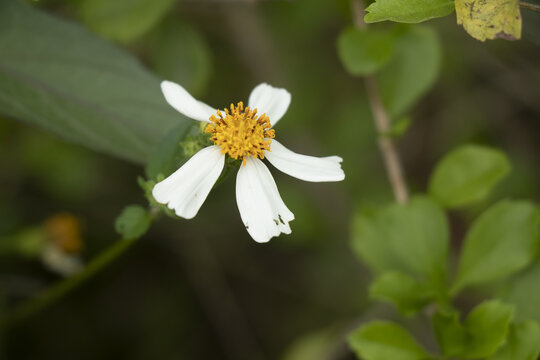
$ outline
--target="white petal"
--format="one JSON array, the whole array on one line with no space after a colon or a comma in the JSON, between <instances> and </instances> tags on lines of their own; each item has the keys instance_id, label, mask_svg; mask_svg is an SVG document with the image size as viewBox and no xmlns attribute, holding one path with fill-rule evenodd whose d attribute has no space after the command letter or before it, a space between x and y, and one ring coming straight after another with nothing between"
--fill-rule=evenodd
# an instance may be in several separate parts
<instances>
[{"instance_id":1,"label":"white petal","mask_svg":"<svg viewBox=\"0 0 540 360\"><path fill-rule=\"evenodd\" d=\"M178 216L188 219L192 219L196 215L222 171L224 164L225 155L221 154L220 146L213 145L205 148L201 150L192 157L179 169L167 178L154 186L152 193L156 201L162 204L168 204L169 209L173 209Z\"/></svg>"},{"instance_id":2,"label":"white petal","mask_svg":"<svg viewBox=\"0 0 540 360\"><path fill-rule=\"evenodd\" d=\"M291 101L291 95L286 89L272 87L264 82L253 89L250 95L248 103L249 107L257 109L258 114L266 113L269 118L271 125L274 126L286 112Z\"/></svg>"},{"instance_id":3,"label":"white petal","mask_svg":"<svg viewBox=\"0 0 540 360\"><path fill-rule=\"evenodd\" d=\"M282 233L290 234L291 232L288 222L294 220L294 215L286 206L281 198L276 185L270 172L263 162L258 159L250 157L246 161L246 165L241 167L238 172L236 184L236 194L237 204L240 212L241 218L248 232L254 240L261 243L267 242L273 237L278 236Z\"/></svg>"},{"instance_id":4,"label":"white petal","mask_svg":"<svg viewBox=\"0 0 540 360\"><path fill-rule=\"evenodd\" d=\"M161 84L161 88L166 101L175 109L189 118L201 121L208 122L211 115L216 115L217 110L202 102L195 99L181 86L173 82L167 81L163 81Z\"/></svg>"},{"instance_id":5,"label":"white petal","mask_svg":"<svg viewBox=\"0 0 540 360\"><path fill-rule=\"evenodd\" d=\"M289 175L305 181L318 182L340 181L344 179L345 175L341 167L342 158L337 156L324 157L320 158L298 154L288 149L275 140L272 140L270 150L265 152L265 156L271 164L281 171Z\"/></svg>"}]
</instances>

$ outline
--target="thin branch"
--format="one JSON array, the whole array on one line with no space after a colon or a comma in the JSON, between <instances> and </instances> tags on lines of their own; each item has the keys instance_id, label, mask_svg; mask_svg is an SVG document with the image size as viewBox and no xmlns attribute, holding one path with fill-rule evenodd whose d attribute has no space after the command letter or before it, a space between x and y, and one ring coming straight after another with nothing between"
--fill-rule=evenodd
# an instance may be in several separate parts
<instances>
[{"instance_id":1,"label":"thin branch","mask_svg":"<svg viewBox=\"0 0 540 360\"><path fill-rule=\"evenodd\" d=\"M383 157L386 169L397 203L402 204L407 203L409 197L406 183L404 177L404 172L394 142L388 135L391 129L389 116L383 104L377 84L376 80L374 76L365 76L364 81L376 127L378 134L378 144ZM351 4L352 8L355 26L360 29L367 29L367 24L363 21L364 13L364 4L362 0L351 0Z\"/></svg>"},{"instance_id":2,"label":"thin branch","mask_svg":"<svg viewBox=\"0 0 540 360\"><path fill-rule=\"evenodd\" d=\"M536 4L529 3L527 2L522 1L518 4L520 4L520 7L536 12L539 12L540 14L540 5Z\"/></svg>"}]
</instances>

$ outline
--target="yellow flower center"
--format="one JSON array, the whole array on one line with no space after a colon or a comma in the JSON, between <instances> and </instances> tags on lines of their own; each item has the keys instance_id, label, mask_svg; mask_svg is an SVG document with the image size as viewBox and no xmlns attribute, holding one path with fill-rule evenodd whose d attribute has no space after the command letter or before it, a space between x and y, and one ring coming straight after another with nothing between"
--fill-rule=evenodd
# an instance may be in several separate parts
<instances>
[{"instance_id":1,"label":"yellow flower center","mask_svg":"<svg viewBox=\"0 0 540 360\"><path fill-rule=\"evenodd\" d=\"M250 156L257 157L264 159L265 151L270 150L271 139L275 137L275 133L266 114L257 115L257 109L244 108L243 103L239 102L236 107L231 103L230 110L226 108L224 114L218 109L217 116L213 115L209 119L211 123L206 127L205 132L212 134L211 140L217 145L221 147L222 154L227 154L232 158L237 159L242 158L244 166L246 162L246 158Z\"/></svg>"}]
</instances>

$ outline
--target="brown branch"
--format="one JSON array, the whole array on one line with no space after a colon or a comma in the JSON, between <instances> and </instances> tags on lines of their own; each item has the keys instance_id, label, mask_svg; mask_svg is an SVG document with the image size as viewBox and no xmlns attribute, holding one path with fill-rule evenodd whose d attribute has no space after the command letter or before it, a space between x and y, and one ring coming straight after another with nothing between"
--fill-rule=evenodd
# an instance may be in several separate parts
<instances>
[{"instance_id":1,"label":"brown branch","mask_svg":"<svg viewBox=\"0 0 540 360\"><path fill-rule=\"evenodd\" d=\"M519 4L522 8L530 10L535 12L539 12L540 14L540 5L521 1Z\"/></svg>"},{"instance_id":2,"label":"brown branch","mask_svg":"<svg viewBox=\"0 0 540 360\"><path fill-rule=\"evenodd\" d=\"M394 194L397 203L404 204L408 202L408 192L406 183L404 177L404 172L400 161L399 156L393 141L388 135L391 129L390 120L387 112L383 105L379 90L374 76L365 76L364 81L371 109L378 135L378 143L385 165L386 169ZM363 0L351 0L354 22L356 27L360 29L367 29L367 24L363 21L364 13L364 5Z\"/></svg>"}]
</instances>

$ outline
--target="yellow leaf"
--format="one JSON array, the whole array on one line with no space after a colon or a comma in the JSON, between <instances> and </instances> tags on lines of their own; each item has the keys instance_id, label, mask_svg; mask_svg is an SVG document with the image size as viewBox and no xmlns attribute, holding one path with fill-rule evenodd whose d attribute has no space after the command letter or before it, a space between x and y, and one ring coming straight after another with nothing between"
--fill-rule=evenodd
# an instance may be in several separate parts
<instances>
[{"instance_id":1,"label":"yellow leaf","mask_svg":"<svg viewBox=\"0 0 540 360\"><path fill-rule=\"evenodd\" d=\"M462 24L465 30L474 38L483 41L487 39L493 39L500 38L508 40L515 40L520 39L522 23L518 0L456 0L455 4L458 24Z\"/></svg>"}]
</instances>

